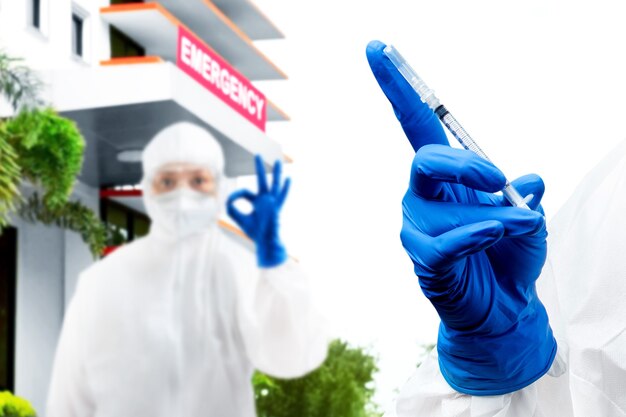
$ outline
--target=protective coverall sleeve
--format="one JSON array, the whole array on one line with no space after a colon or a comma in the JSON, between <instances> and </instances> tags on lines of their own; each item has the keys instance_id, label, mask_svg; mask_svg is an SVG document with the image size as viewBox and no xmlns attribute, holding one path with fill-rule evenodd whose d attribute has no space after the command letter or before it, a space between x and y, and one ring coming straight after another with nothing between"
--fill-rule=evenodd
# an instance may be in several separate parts
<instances>
[{"instance_id":1,"label":"protective coverall sleeve","mask_svg":"<svg viewBox=\"0 0 626 417\"><path fill-rule=\"evenodd\" d=\"M560 348L549 372L534 383L522 389L507 394L490 396L476 396L460 393L449 386L440 371L436 349L427 357L415 373L402 388L397 399L395 416L400 417L539 417L558 416L573 417L568 385L568 374L564 374L566 350Z\"/></svg>"},{"instance_id":2,"label":"protective coverall sleeve","mask_svg":"<svg viewBox=\"0 0 626 417\"><path fill-rule=\"evenodd\" d=\"M79 279L78 288L67 309L56 352L52 375L47 402L46 417L91 417L93 413L93 407L84 368L84 341L87 336L85 332L85 293L81 286L82 279Z\"/></svg>"},{"instance_id":3,"label":"protective coverall sleeve","mask_svg":"<svg viewBox=\"0 0 626 417\"><path fill-rule=\"evenodd\" d=\"M384 417L422 417L548 417L552 416L567 417L575 416L572 406L572 399L570 389L570 377L567 371L569 350L564 329L560 320L558 298L555 290L554 275L550 260L548 260L538 281L538 290L555 325L555 335L558 341L558 349L557 354L548 373L532 384L514 392L496 396L474 396L460 393L452 388L445 380L440 370L438 354L435 348L401 389L396 402L395 413Z\"/></svg>"},{"instance_id":4,"label":"protective coverall sleeve","mask_svg":"<svg viewBox=\"0 0 626 417\"><path fill-rule=\"evenodd\" d=\"M239 313L240 325L249 357L256 369L276 377L285 378L299 377L317 368L325 360L328 344L327 322L314 302L306 275L298 264L291 259L276 267L260 269L260 277L249 294L243 294L244 301L240 306Z\"/></svg>"}]
</instances>

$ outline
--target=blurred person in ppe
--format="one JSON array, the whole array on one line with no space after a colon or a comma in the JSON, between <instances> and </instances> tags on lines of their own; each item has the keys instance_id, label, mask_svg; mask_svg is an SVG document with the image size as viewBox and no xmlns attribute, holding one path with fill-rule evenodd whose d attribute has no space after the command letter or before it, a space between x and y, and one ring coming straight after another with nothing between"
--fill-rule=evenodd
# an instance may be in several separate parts
<instances>
[{"instance_id":1,"label":"blurred person in ppe","mask_svg":"<svg viewBox=\"0 0 626 417\"><path fill-rule=\"evenodd\" d=\"M259 189L256 194L246 190L235 192L229 200L229 212L256 244L256 258L220 231L218 221L223 199L223 178L224 158L219 144L207 131L191 123L183 122L169 126L157 134L143 152L143 190L145 207L152 222L149 234L122 247L82 272L66 314L57 350L47 407L47 417L113 417L162 416L253 417L255 409L251 379L254 368L281 378L298 377L318 367L324 359L327 351L327 337L324 322L312 301L306 277L300 267L288 257L278 233L279 213L287 195L289 180L282 184L280 163L275 164L272 185L268 186L261 158L256 159ZM249 200L253 210L245 215L233 205L238 198Z\"/></svg>"},{"instance_id":2,"label":"blurred person in ppe","mask_svg":"<svg viewBox=\"0 0 626 417\"><path fill-rule=\"evenodd\" d=\"M530 195L529 210L512 207L498 192L505 184L505 177L497 167L468 150L451 148L442 126L434 112L421 100L383 52L385 45L377 40L368 45L366 53L373 74L390 102L400 123L415 152L408 189L403 200L402 243L412 261L422 291L432 303L441 319L437 347L402 388L397 400L396 411L398 417L587 417L591 416L626 417L626 272L626 215L626 143L593 170L551 222L549 240L543 211L540 204L544 191L543 181L536 175L528 175L511 182L523 196Z\"/></svg>"}]
</instances>

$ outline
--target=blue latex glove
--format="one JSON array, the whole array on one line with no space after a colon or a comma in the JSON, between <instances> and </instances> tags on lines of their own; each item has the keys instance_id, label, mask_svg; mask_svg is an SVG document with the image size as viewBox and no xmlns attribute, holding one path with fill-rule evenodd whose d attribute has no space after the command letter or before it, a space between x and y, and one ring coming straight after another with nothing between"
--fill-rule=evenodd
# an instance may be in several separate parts
<instances>
[{"instance_id":1,"label":"blue latex glove","mask_svg":"<svg viewBox=\"0 0 626 417\"><path fill-rule=\"evenodd\" d=\"M548 371L556 353L556 345L545 309L536 293L535 284L546 258L546 226L540 203L544 190L542 179L535 175L529 175L512 182L522 195L534 194L528 210L512 207L503 197L492 194L504 187L505 179L503 173L491 163L466 150L451 148L438 118L418 96L383 53L384 44L374 40L367 46L367 58L378 83L389 100L416 154L412 166L409 188L403 200L403 224L401 240L412 261L423 292L436 309L441 319L437 344L441 373L453 388L460 392L475 395L499 395L520 389L534 382Z\"/></svg>"},{"instance_id":2,"label":"blue latex glove","mask_svg":"<svg viewBox=\"0 0 626 417\"><path fill-rule=\"evenodd\" d=\"M281 185L281 175L282 165L279 160L274 164L272 187L268 188L264 166L261 158L257 155L255 160L258 182L258 193L255 194L248 190L242 189L231 194L227 202L227 212L256 245L257 258L259 266L267 268L277 266L285 262L288 256L284 246L279 237L279 213L287 196L290 185L290 178ZM241 198L247 200L253 205L253 211L248 214L241 213L234 205L235 201Z\"/></svg>"}]
</instances>

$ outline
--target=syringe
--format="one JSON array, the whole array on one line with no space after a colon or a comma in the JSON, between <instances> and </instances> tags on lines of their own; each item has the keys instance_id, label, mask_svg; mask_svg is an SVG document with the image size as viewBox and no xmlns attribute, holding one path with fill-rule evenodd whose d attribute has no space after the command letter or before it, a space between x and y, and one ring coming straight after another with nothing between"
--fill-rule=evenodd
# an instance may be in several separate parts
<instances>
[{"instance_id":1,"label":"syringe","mask_svg":"<svg viewBox=\"0 0 626 417\"><path fill-rule=\"evenodd\" d=\"M433 92L424 82L397 50L393 46L389 45L382 50L406 80L417 93L422 101L428 105L452 134L460 143L466 149L472 151L481 157L489 161L488 157L451 114L440 102ZM515 207L530 209L526 203L532 199L532 195L523 198L513 186L507 180L502 192L506 199Z\"/></svg>"}]
</instances>

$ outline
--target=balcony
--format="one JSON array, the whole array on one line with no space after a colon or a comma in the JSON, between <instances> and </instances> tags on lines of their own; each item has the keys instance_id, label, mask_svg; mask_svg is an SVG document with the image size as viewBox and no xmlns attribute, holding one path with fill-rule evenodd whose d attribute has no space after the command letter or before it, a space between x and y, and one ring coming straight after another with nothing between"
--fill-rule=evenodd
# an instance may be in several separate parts
<instances>
[{"instance_id":1,"label":"balcony","mask_svg":"<svg viewBox=\"0 0 626 417\"><path fill-rule=\"evenodd\" d=\"M157 3L134 3L112 6L101 9L103 18L118 29L137 42L145 49L146 54L155 60L163 59L176 63L178 33L179 27L184 25L162 6ZM267 121L289 121L289 116L268 98L267 103ZM133 58L116 58L101 62L102 65L126 65L135 62L144 63L146 56L137 60ZM246 74L241 73L249 79Z\"/></svg>"},{"instance_id":2,"label":"balcony","mask_svg":"<svg viewBox=\"0 0 626 417\"><path fill-rule=\"evenodd\" d=\"M101 8L101 15L104 20L142 45L145 49L147 55L157 55L174 62L176 57L176 44L178 27L183 26L198 37L250 80L266 80L287 79L286 75L253 45L252 40L240 29L212 2L201 0L161 0L157 3L137 3L114 5Z\"/></svg>"},{"instance_id":3,"label":"balcony","mask_svg":"<svg viewBox=\"0 0 626 417\"><path fill-rule=\"evenodd\" d=\"M226 162L225 170L227 176L254 174L253 155L260 154L267 163L284 159L280 145L266 136L264 132L252 124L240 114L173 64L154 57L136 57L92 69L61 70L44 72L43 79L47 87L45 97L62 115L74 119L87 141L84 169L80 177L81 181L97 187L138 183L141 177L141 164L123 162L118 159L120 152L131 150L141 150L158 131L170 124L179 121L189 121L203 126L217 138L224 151Z\"/></svg>"}]
</instances>

